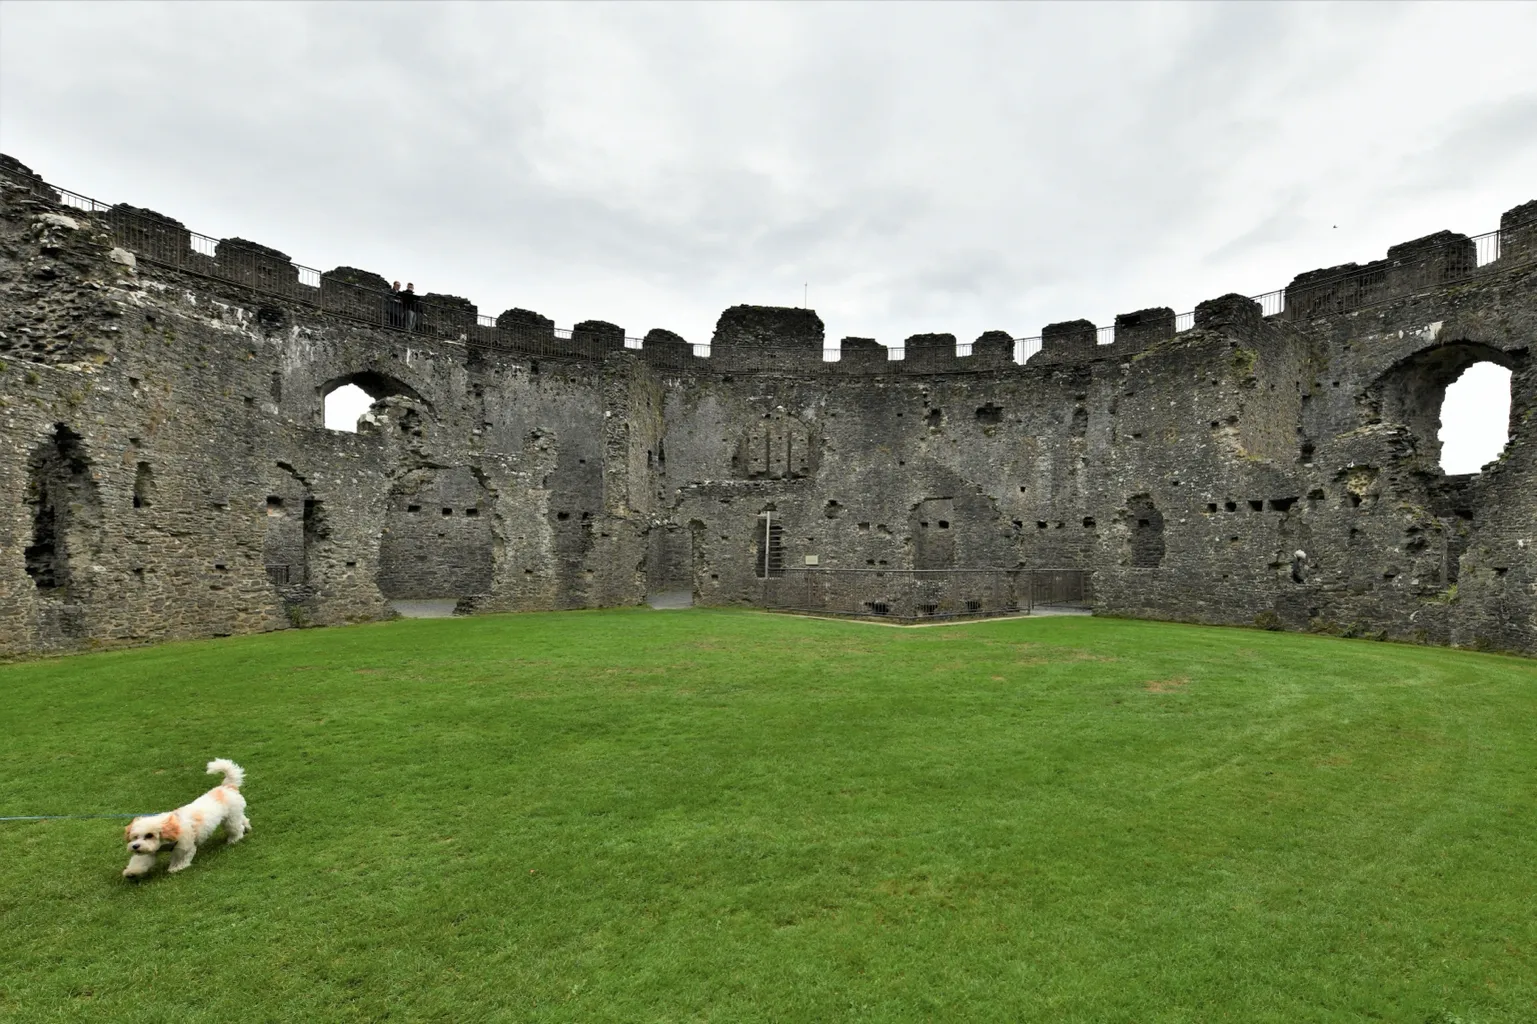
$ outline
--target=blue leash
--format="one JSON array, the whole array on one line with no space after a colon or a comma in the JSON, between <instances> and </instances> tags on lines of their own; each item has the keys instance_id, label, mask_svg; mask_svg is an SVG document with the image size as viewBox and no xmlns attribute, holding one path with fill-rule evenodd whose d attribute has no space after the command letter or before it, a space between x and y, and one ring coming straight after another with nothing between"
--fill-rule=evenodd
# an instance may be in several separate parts
<instances>
[{"instance_id":1,"label":"blue leash","mask_svg":"<svg viewBox=\"0 0 1537 1024\"><path fill-rule=\"evenodd\" d=\"M88 814L44 815L16 816L0 816L0 821L29 821L75 819L101 819L142 817L146 815L129 813L127 814Z\"/></svg>"}]
</instances>

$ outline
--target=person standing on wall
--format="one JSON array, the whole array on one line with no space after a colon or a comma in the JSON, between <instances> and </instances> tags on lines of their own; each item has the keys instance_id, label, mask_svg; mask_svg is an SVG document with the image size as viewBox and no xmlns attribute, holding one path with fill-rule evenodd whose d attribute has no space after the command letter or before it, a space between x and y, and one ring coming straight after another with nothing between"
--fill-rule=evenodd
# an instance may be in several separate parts
<instances>
[{"instance_id":1,"label":"person standing on wall","mask_svg":"<svg viewBox=\"0 0 1537 1024\"><path fill-rule=\"evenodd\" d=\"M400 282L398 280L393 282L388 300L387 319L388 326L400 328L404 323L404 308Z\"/></svg>"},{"instance_id":2,"label":"person standing on wall","mask_svg":"<svg viewBox=\"0 0 1537 1024\"><path fill-rule=\"evenodd\" d=\"M406 331L415 331L418 319L418 299L414 290L414 283L408 282L404 291L401 295L401 301L404 314Z\"/></svg>"}]
</instances>

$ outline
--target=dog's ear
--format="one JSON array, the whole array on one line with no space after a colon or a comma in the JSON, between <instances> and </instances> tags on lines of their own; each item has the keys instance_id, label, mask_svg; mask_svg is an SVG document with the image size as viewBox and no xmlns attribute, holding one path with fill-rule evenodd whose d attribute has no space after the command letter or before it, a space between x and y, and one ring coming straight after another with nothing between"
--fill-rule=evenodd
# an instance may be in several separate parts
<instances>
[{"instance_id":1,"label":"dog's ear","mask_svg":"<svg viewBox=\"0 0 1537 1024\"><path fill-rule=\"evenodd\" d=\"M133 822L130 821L124 828L124 839L125 843L131 840L132 834Z\"/></svg>"},{"instance_id":2,"label":"dog's ear","mask_svg":"<svg viewBox=\"0 0 1537 1024\"><path fill-rule=\"evenodd\" d=\"M179 818L173 814L165 819L161 827L161 841L174 843L179 840L180 830Z\"/></svg>"}]
</instances>

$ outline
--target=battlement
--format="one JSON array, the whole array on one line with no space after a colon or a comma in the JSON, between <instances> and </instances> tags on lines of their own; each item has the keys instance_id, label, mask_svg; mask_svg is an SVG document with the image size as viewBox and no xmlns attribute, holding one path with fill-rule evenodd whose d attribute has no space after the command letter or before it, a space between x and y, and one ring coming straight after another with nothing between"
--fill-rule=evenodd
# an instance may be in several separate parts
<instances>
[{"instance_id":1,"label":"battlement","mask_svg":"<svg viewBox=\"0 0 1537 1024\"><path fill-rule=\"evenodd\" d=\"M331 315L486 351L528 356L601 360L618 351L632 351L659 368L700 372L745 373L826 372L845 375L936 374L1002 371L1037 359L1052 364L1126 358L1157 341L1194 328L1255 331L1262 319L1283 325L1365 308L1422 290L1460 281L1487 269L1500 269L1537 260L1537 200L1505 211L1499 230L1472 237L1445 230L1390 247L1386 259L1360 265L1353 263L1299 274L1287 287L1252 297L1253 307L1235 304L1233 294L1209 301L1182 315L1164 306L1117 315L1113 326L1101 328L1083 319L1047 325L1037 336L1016 337L993 330L961 346L951 334L918 334L890 347L862 338L848 351L826 349L822 322L813 310L787 307L736 306L722 313L709 344L692 343L660 327L638 338L605 321L584 321L567 330L532 310L513 308L491 318L468 299L434 292L410 297L408 310L380 274L347 266L323 272L298 264L284 251L241 238L217 239L190 231L182 222L158 212L121 203L110 205L47 183L13 157L0 155L0 177L38 200L99 216L119 247L152 264L235 285Z\"/></svg>"}]
</instances>

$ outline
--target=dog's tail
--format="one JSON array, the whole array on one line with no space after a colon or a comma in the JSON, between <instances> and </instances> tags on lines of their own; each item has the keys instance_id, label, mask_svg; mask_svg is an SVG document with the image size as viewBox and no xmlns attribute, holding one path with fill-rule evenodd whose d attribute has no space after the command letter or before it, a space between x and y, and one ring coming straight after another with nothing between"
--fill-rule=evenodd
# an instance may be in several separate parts
<instances>
[{"instance_id":1,"label":"dog's tail","mask_svg":"<svg viewBox=\"0 0 1537 1024\"><path fill-rule=\"evenodd\" d=\"M225 777L222 784L229 787L237 789L244 783L244 770L232 761L227 759L219 758L209 762L206 769L209 774L223 773Z\"/></svg>"}]
</instances>

